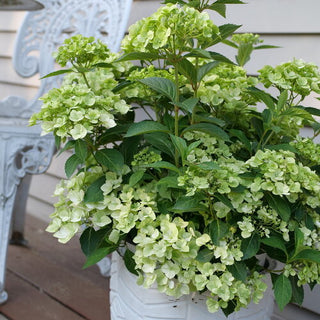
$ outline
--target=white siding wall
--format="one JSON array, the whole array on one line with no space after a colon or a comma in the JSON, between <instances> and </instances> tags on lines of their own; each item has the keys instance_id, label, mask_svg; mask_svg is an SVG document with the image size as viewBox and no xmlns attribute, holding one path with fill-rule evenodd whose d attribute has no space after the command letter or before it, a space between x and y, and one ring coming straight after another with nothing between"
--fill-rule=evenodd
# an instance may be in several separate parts
<instances>
[{"instance_id":1,"label":"white siding wall","mask_svg":"<svg viewBox=\"0 0 320 320\"><path fill-rule=\"evenodd\" d=\"M307 61L313 61L320 66L320 24L317 16L320 8L320 0L248 0L246 5L229 5L226 20L213 12L212 17L217 25L228 23L241 24L240 32L247 32L260 33L266 44L282 46L278 49L261 50L253 52L254 58L247 66L248 72L253 74L265 64L273 65L290 60L294 57L301 58ZM23 12L0 12L0 100L10 95L21 95L29 99L35 94L39 81L37 75L30 79L22 79L15 73L11 61L16 32L20 25L24 16ZM62 154L59 158L54 158L51 166L45 175L35 176L32 182L27 209L30 213L47 220L55 199L51 197L57 180L64 177L63 166L66 156ZM133 4L128 26L139 19L148 16L160 6L161 0L136 0ZM235 55L233 49L218 45L214 50L223 53L231 58ZM311 104L316 105L315 99Z\"/></svg>"}]
</instances>

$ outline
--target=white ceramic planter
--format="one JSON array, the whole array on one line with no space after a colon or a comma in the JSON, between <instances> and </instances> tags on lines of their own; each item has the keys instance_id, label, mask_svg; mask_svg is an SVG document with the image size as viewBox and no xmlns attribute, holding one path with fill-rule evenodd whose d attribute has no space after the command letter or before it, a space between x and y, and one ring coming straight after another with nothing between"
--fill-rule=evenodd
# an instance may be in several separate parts
<instances>
[{"instance_id":1,"label":"white ceramic planter","mask_svg":"<svg viewBox=\"0 0 320 320\"><path fill-rule=\"evenodd\" d=\"M222 311L217 312L213 314L207 311L205 300L202 295L196 295L193 299L187 295L177 299L168 296L159 292L156 288L146 289L136 284L136 277L127 270L120 256L115 252L112 259L110 291L110 299L111 305L110 309L111 315L111 320L184 320L257 320L270 320L273 311L274 301L271 288L268 289L259 305L252 303L247 309L243 309L238 312L233 314L226 318Z\"/></svg>"}]
</instances>

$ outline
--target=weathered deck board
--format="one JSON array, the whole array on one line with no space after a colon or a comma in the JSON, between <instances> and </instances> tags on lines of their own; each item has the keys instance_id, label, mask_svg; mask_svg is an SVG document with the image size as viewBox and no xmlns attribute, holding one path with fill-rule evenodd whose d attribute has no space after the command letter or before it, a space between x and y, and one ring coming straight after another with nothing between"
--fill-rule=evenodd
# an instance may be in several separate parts
<instances>
[{"instance_id":1,"label":"weathered deck board","mask_svg":"<svg viewBox=\"0 0 320 320\"><path fill-rule=\"evenodd\" d=\"M109 320L108 295L109 281L100 275L97 266L87 270L81 270L84 260L77 239L66 245L59 244L51 235L44 232L46 224L28 215L25 234L29 244L28 248L13 246L9 247L7 266L7 277L6 288L9 295L9 301L0 307L0 312L11 320L78 320L82 319L93 320Z\"/></svg>"}]
</instances>

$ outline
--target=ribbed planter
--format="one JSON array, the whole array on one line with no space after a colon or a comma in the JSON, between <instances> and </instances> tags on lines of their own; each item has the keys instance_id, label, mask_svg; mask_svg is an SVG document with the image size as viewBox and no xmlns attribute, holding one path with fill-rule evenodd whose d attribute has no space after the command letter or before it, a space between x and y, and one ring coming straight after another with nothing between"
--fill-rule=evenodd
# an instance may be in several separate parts
<instances>
[{"instance_id":1,"label":"ribbed planter","mask_svg":"<svg viewBox=\"0 0 320 320\"><path fill-rule=\"evenodd\" d=\"M192 296L187 295L177 299L170 297L160 292L155 288L146 289L136 284L136 277L127 270L120 256L116 252L112 258L110 293L110 299L111 305L110 309L111 315L111 320L166 320L170 319L175 320L234 320L270 320L273 310L274 301L271 286L268 288L262 301L258 304L251 303L247 308L233 314L226 318L222 311L217 312L213 314L208 312L206 307L205 298L199 294Z\"/></svg>"}]
</instances>

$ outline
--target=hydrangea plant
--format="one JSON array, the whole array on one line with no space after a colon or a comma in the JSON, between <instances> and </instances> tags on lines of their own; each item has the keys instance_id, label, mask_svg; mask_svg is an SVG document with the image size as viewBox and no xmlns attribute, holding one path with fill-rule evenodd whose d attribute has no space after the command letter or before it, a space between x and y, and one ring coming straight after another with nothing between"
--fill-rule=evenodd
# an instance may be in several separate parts
<instances>
[{"instance_id":1,"label":"hydrangea plant","mask_svg":"<svg viewBox=\"0 0 320 320\"><path fill-rule=\"evenodd\" d=\"M129 271L137 275L138 282L147 288L156 283L160 291L176 297L194 292L206 292L208 311L214 312L221 308L227 315L261 299L267 286L263 280L271 273L276 301L281 309L289 302L303 303L303 284L309 284L311 288L320 283L320 147L313 141L320 132L320 126L314 117L320 114L318 109L302 106L304 99L313 92L319 93L320 73L315 65L297 59L275 67L264 66L257 77L248 76L244 66L255 49L268 48L256 34L233 34L240 26L226 24L218 27L210 19L205 9L225 15L225 4L242 1L167 1L157 12L133 25L123 41L121 54L112 54L98 39L75 36L65 41L56 54L57 62L64 68L47 76L66 73L61 87L50 91L44 96L42 110L31 117L30 124L41 122L44 134L53 132L58 146L73 152L65 163L66 178L59 183L54 194L58 199L48 230L64 244L79 232L82 249L87 258L86 268L114 251L120 252ZM217 43L233 46L237 52L235 62L212 50ZM305 125L313 129L313 135L307 139L298 134ZM276 270L260 257L267 257L280 263ZM260 86L275 88L273 96ZM137 121L135 116L142 113L147 120ZM263 110L256 108L257 103L264 104Z\"/></svg>"}]
</instances>

